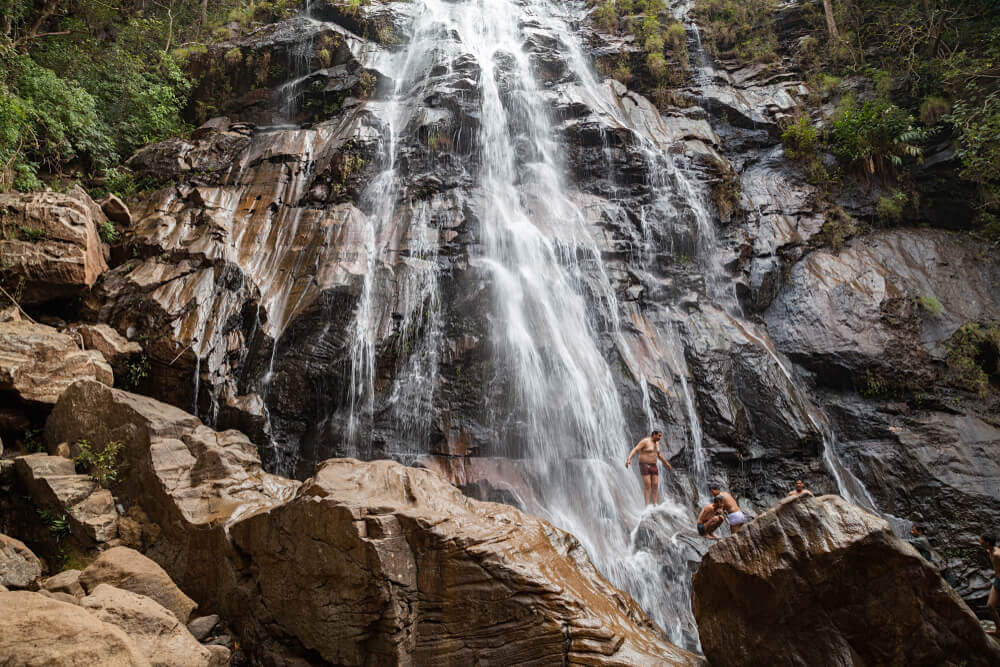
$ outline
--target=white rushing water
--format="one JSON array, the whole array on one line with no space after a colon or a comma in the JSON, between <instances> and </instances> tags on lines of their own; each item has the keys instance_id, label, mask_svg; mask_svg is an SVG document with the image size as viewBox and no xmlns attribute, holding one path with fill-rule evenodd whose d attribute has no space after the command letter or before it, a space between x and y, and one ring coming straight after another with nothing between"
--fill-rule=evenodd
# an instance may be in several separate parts
<instances>
[{"instance_id":1,"label":"white rushing water","mask_svg":"<svg viewBox=\"0 0 1000 667\"><path fill-rule=\"evenodd\" d=\"M403 460L423 450L420 439L430 432L443 327L438 263L439 233L428 206L405 197L405 141L424 111L421 104L445 75L472 58L479 72L466 101L476 106L474 174L478 245L469 260L488 279L492 296L492 341L498 378L492 399L494 450L516 457L533 493L523 500L529 511L544 516L579 539L600 571L619 587L629 592L675 643L697 650L699 646L689 600L694 505L704 501L708 469L696 403L679 330L669 325L658 332L663 360L676 386L693 467L689 474L695 486L673 497L661 486L659 506L645 509L636 473L623 465L637 427L626 423L622 395L611 366L619 357L635 369L623 332L623 307L619 303L579 196L569 181L563 137L551 115L551 98L533 63L528 41L536 28L559 38L558 48L578 94L604 125L632 133L654 200L637 212L636 246L640 255L656 255L652 240L681 216L692 239L693 271L701 274L705 298L737 318L740 308L716 253L715 224L703 187L623 113L612 87L597 78L571 23L579 6L540 0L418 0L407 11L414 17L405 46L383 54L377 68L392 75L392 90L380 102L369 102L385 125L377 172L358 204L368 217L365 235L366 271L352 325L350 401L347 432L349 454L369 459L377 420L394 421L396 431L414 434L411 442L391 443L385 453ZM376 405L376 349L390 327L404 365L396 370L384 413ZM839 462L828 422L821 415L814 423L824 437L829 464L842 490L851 493L854 479ZM637 377L647 428L657 426L647 376ZM400 260L388 230L400 227L405 220L407 255ZM759 341L785 373L791 376L767 340ZM393 299L404 317L390 323ZM683 216L675 207L675 198L687 202ZM391 282L396 294L383 293Z\"/></svg>"}]
</instances>

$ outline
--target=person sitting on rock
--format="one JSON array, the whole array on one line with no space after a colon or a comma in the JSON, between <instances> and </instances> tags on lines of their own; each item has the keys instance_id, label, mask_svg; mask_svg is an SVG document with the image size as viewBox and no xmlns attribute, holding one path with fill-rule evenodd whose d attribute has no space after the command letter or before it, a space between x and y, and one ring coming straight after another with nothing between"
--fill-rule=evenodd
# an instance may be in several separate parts
<instances>
[{"instance_id":1,"label":"person sitting on rock","mask_svg":"<svg viewBox=\"0 0 1000 667\"><path fill-rule=\"evenodd\" d=\"M806 488L805 487L804 483L801 479L797 479L794 484L794 489L789 492L787 496L792 497L799 496L807 494L812 495L811 491Z\"/></svg>"},{"instance_id":2,"label":"person sitting on rock","mask_svg":"<svg viewBox=\"0 0 1000 667\"><path fill-rule=\"evenodd\" d=\"M720 539L712 533L725 521L723 503L723 499L717 495L714 500L703 508L697 518L697 529L700 536L715 540Z\"/></svg>"},{"instance_id":3,"label":"person sitting on rock","mask_svg":"<svg viewBox=\"0 0 1000 667\"><path fill-rule=\"evenodd\" d=\"M722 499L723 505L730 527L732 533L738 532L746 522L746 517L733 496L727 492L722 491L718 484L713 484L708 487L711 495Z\"/></svg>"},{"instance_id":4,"label":"person sitting on rock","mask_svg":"<svg viewBox=\"0 0 1000 667\"><path fill-rule=\"evenodd\" d=\"M627 469L633 457L639 452L640 473L642 477L644 489L644 500L647 505L654 504L658 499L658 480L659 474L657 461L661 460L668 470L673 470L672 466L662 455L659 448L659 442L662 437L662 431L654 430L649 437L642 439L629 454L625 463Z\"/></svg>"},{"instance_id":5,"label":"person sitting on rock","mask_svg":"<svg viewBox=\"0 0 1000 667\"><path fill-rule=\"evenodd\" d=\"M988 599L988 606L995 624L994 630L987 633L996 636L1000 630L1000 547L997 547L997 541L995 536L989 535L984 535L980 537L980 544L986 549L993 567L994 573Z\"/></svg>"}]
</instances>

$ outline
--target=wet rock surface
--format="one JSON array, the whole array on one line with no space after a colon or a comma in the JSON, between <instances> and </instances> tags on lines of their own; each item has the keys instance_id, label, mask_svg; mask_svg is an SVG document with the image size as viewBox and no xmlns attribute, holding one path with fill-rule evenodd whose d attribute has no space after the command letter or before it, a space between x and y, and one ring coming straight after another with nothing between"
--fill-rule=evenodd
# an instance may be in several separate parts
<instances>
[{"instance_id":1,"label":"wet rock surface","mask_svg":"<svg viewBox=\"0 0 1000 667\"><path fill-rule=\"evenodd\" d=\"M142 506L148 513L147 531L157 522L158 537L147 552L207 608L220 610L255 655L264 660L322 659L343 664L363 664L370 659L432 661L445 654L467 660L493 658L507 663L515 655L526 661L574 660L596 664L702 664L698 658L669 644L638 606L599 575L576 540L547 523L506 506L470 500L435 473L388 462L328 461L303 485L265 474L242 434L213 432L187 413L149 399L85 381L70 387L50 417L46 437L52 443L74 435L98 442L113 436L125 443L131 480L115 488L119 502ZM137 552L119 546L105 552L79 576L91 596L106 583L154 598L171 610L180 594L179 618L186 620L193 603L177 591L161 568Z\"/></svg>"},{"instance_id":2,"label":"wet rock surface","mask_svg":"<svg viewBox=\"0 0 1000 667\"><path fill-rule=\"evenodd\" d=\"M636 604L607 585L592 566L574 538L537 519L506 506L470 500L433 473L386 462L364 463L350 459L324 462L291 503L236 523L230 531L236 544L249 558L258 575L262 604L270 617L331 663L360 664L373 659L391 662L431 662L446 654L461 662L546 662L699 664L697 657L665 644Z\"/></svg>"},{"instance_id":3,"label":"wet rock surface","mask_svg":"<svg viewBox=\"0 0 1000 667\"><path fill-rule=\"evenodd\" d=\"M993 665L1000 657L1000 646L986 635L973 613L932 567L913 548L894 536L886 522L835 496L806 496L784 500L777 507L763 514L737 534L711 546L693 581L693 604L705 653L712 665L804 664L883 665L938 664L961 661L971 665Z\"/></svg>"}]
</instances>

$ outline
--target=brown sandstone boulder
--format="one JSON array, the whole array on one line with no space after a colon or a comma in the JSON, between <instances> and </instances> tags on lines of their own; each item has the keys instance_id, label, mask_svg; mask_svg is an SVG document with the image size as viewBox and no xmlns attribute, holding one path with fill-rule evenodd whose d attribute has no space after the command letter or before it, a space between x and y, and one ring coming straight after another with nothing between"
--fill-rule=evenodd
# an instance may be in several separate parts
<instances>
[{"instance_id":1,"label":"brown sandstone boulder","mask_svg":"<svg viewBox=\"0 0 1000 667\"><path fill-rule=\"evenodd\" d=\"M340 664L504 664L701 664L700 658L668 644L633 600L608 584L596 570L575 538L543 521L508 506L471 500L436 474L386 461L365 463L345 458L321 463L293 501L233 524L230 533L256 574L263 616L331 663Z\"/></svg>"},{"instance_id":2,"label":"brown sandstone boulder","mask_svg":"<svg viewBox=\"0 0 1000 667\"><path fill-rule=\"evenodd\" d=\"M42 566L40 561L30 549L20 541L0 533L0 585L10 588L31 588L42 575Z\"/></svg>"},{"instance_id":3,"label":"brown sandstone boulder","mask_svg":"<svg viewBox=\"0 0 1000 667\"><path fill-rule=\"evenodd\" d=\"M156 563L135 550L125 547L115 547L104 552L80 574L79 582L92 595L100 584L109 584L117 588L148 597L169 610L181 622L186 624L197 604L181 591L164 570Z\"/></svg>"},{"instance_id":4,"label":"brown sandstone boulder","mask_svg":"<svg viewBox=\"0 0 1000 667\"><path fill-rule=\"evenodd\" d=\"M131 516L141 518L140 534L151 536L146 554L165 568L181 588L200 600L213 601L216 608L223 600L239 614L246 614L250 605L237 599L239 574L229 561L233 554L225 529L228 523L259 508L281 503L292 495L300 483L264 473L254 445L242 434L235 431L217 432L203 425L197 418L174 407L149 398L114 389L92 381L81 381L71 386L60 399L46 423L45 440L50 449L60 442L86 438L93 443L122 441L123 474L115 486L116 495Z\"/></svg>"},{"instance_id":5,"label":"brown sandstone boulder","mask_svg":"<svg viewBox=\"0 0 1000 667\"><path fill-rule=\"evenodd\" d=\"M0 665L15 665L57 667L149 667L150 663L139 651L133 641L119 628L99 620L78 606L51 599L39 593L23 592L0 593Z\"/></svg>"},{"instance_id":6,"label":"brown sandstone boulder","mask_svg":"<svg viewBox=\"0 0 1000 667\"><path fill-rule=\"evenodd\" d=\"M126 363L135 355L141 354L143 350L139 343L127 340L108 324L78 324L70 326L68 330L79 335L84 349L98 351L112 367L116 376L123 376L126 372Z\"/></svg>"},{"instance_id":7,"label":"brown sandstone boulder","mask_svg":"<svg viewBox=\"0 0 1000 667\"><path fill-rule=\"evenodd\" d=\"M98 619L122 629L135 643L140 652L148 658L153 667L208 667L212 660L211 653L197 641L173 613L149 597L124 590L102 583L95 587L89 595L81 600L80 604Z\"/></svg>"},{"instance_id":8,"label":"brown sandstone boulder","mask_svg":"<svg viewBox=\"0 0 1000 667\"><path fill-rule=\"evenodd\" d=\"M68 569L44 580L41 584L42 588L50 592L65 593L77 597L82 597L86 594L79 581L81 573L78 569Z\"/></svg>"},{"instance_id":9,"label":"brown sandstone boulder","mask_svg":"<svg viewBox=\"0 0 1000 667\"><path fill-rule=\"evenodd\" d=\"M122 441L127 473L116 485L116 498L140 518L142 533L158 534L146 553L164 567L183 590L222 615L263 663L302 664L319 658L342 664L469 664L577 662L587 664L704 664L699 658L667 643L631 598L610 586L596 571L575 539L545 522L504 506L470 500L436 474L387 462L332 461L323 465L298 495L299 483L263 473L254 446L238 431L215 432L190 415L166 404L83 380L66 389L45 425L48 446L82 437L94 442ZM93 593L87 568L80 580ZM213 652L220 665L225 651Z\"/></svg>"},{"instance_id":10,"label":"brown sandstone boulder","mask_svg":"<svg viewBox=\"0 0 1000 667\"><path fill-rule=\"evenodd\" d=\"M109 194L100 200L99 204L106 217L112 221L125 226L130 226L132 221L130 211L128 207L120 198L113 194Z\"/></svg>"},{"instance_id":11,"label":"brown sandstone boulder","mask_svg":"<svg viewBox=\"0 0 1000 667\"><path fill-rule=\"evenodd\" d=\"M711 546L694 578L692 598L703 649L712 666L788 665L901 666L956 664L1000 665L1000 646L986 636L976 617L933 567L910 546L895 536L885 521L835 496L805 496L784 500L736 534Z\"/></svg>"},{"instance_id":12,"label":"brown sandstone boulder","mask_svg":"<svg viewBox=\"0 0 1000 667\"><path fill-rule=\"evenodd\" d=\"M58 514L65 513L74 534L81 542L107 542L117 535L117 515L112 494L106 489L100 488L96 482L87 475L76 474L74 462L68 458L43 454L32 454L19 457L15 460L16 471L22 483L37 506Z\"/></svg>"},{"instance_id":13,"label":"brown sandstone boulder","mask_svg":"<svg viewBox=\"0 0 1000 667\"><path fill-rule=\"evenodd\" d=\"M85 378L90 378L109 385L113 384L113 372L99 352L80 350L73 338L50 327L25 321L0 322L0 391L11 391L28 403L54 404L62 392L74 381Z\"/></svg>"},{"instance_id":14,"label":"brown sandstone boulder","mask_svg":"<svg viewBox=\"0 0 1000 667\"><path fill-rule=\"evenodd\" d=\"M22 303L30 304L83 295L107 268L97 227L107 220L99 206L79 187L66 193L44 192L0 194L0 254L4 259L4 281L12 285L23 279Z\"/></svg>"}]
</instances>

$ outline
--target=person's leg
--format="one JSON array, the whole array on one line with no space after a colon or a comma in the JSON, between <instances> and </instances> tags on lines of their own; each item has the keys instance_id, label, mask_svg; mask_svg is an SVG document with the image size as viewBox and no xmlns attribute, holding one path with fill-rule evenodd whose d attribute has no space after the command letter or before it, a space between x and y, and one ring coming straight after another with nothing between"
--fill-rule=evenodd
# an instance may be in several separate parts
<instances>
[{"instance_id":1,"label":"person's leg","mask_svg":"<svg viewBox=\"0 0 1000 667\"><path fill-rule=\"evenodd\" d=\"M705 535L711 539L718 539L718 537L714 535L714 531L724 522L724 518L720 516L711 516L705 523Z\"/></svg>"},{"instance_id":2,"label":"person's leg","mask_svg":"<svg viewBox=\"0 0 1000 667\"><path fill-rule=\"evenodd\" d=\"M650 504L650 493L652 481L652 475L644 475L642 476L644 488L644 501L646 505Z\"/></svg>"},{"instance_id":3,"label":"person's leg","mask_svg":"<svg viewBox=\"0 0 1000 667\"><path fill-rule=\"evenodd\" d=\"M995 624L995 629L988 634L997 635L1000 631L1000 610L997 609L1000 607L1000 591L998 591L995 585L991 584L990 592L988 600L988 606Z\"/></svg>"},{"instance_id":4,"label":"person's leg","mask_svg":"<svg viewBox=\"0 0 1000 667\"><path fill-rule=\"evenodd\" d=\"M651 475L650 478L651 482L650 487L650 497L649 504L658 504L658 475Z\"/></svg>"}]
</instances>

